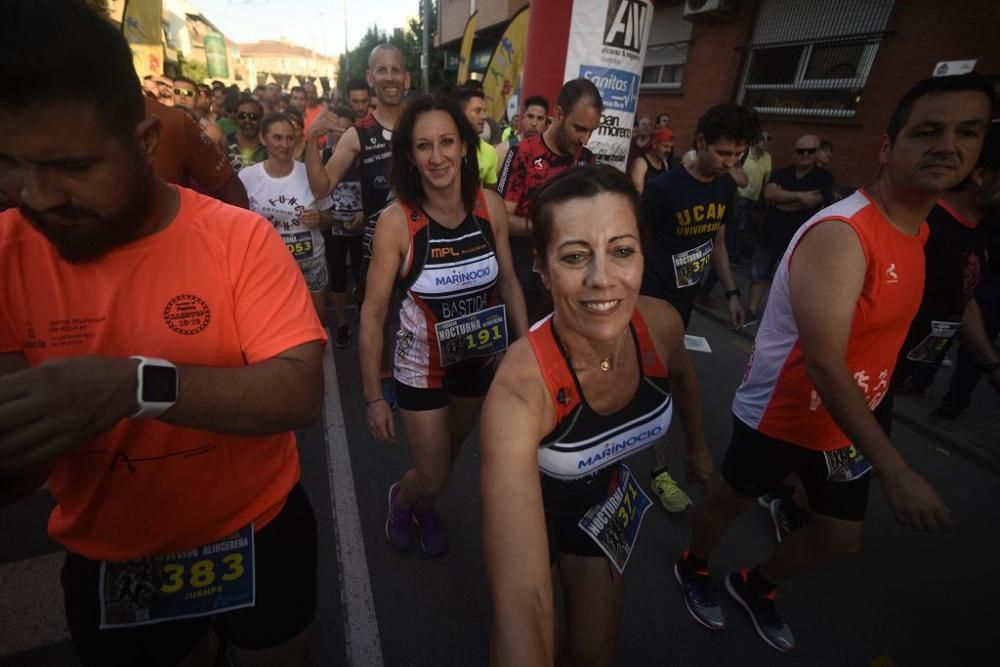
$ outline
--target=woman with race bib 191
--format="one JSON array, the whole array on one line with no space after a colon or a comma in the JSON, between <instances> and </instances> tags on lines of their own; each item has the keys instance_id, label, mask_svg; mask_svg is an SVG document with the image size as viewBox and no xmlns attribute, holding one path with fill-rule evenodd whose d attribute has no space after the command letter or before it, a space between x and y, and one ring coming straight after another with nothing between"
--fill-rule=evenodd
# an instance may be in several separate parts
<instances>
[{"instance_id":1,"label":"woman with race bib 191","mask_svg":"<svg viewBox=\"0 0 1000 667\"><path fill-rule=\"evenodd\" d=\"M527 327L523 298L511 263L505 206L496 194L479 188L476 149L479 138L453 100L423 96L410 102L398 121L392 137L391 180L398 199L379 216L361 315L360 356L368 424L375 439L395 440L393 411L382 397L379 375L383 325L392 289L400 293L400 324L394 357L395 388L414 466L389 490L386 538L397 551L408 547L416 524L424 552L439 556L446 548L446 536L435 511L435 499L444 489L463 442L474 423L493 376L495 360Z\"/></svg>"},{"instance_id":2,"label":"woman with race bib 191","mask_svg":"<svg viewBox=\"0 0 1000 667\"><path fill-rule=\"evenodd\" d=\"M638 195L627 177L609 165L572 167L541 187L530 212L533 246L543 282L553 295L554 314L539 322L506 355L484 406L482 428L482 480L485 558L495 604L490 657L493 665L547 665L558 664L612 665L623 601L623 572L638 535L639 526L650 501L623 460L666 436L675 404L686 434L688 478L706 483L712 473L712 459L705 444L697 383L684 347L683 324L676 310L662 300L638 296L644 267L638 220ZM559 573L567 626L563 641L557 641L552 578Z\"/></svg>"}]
</instances>

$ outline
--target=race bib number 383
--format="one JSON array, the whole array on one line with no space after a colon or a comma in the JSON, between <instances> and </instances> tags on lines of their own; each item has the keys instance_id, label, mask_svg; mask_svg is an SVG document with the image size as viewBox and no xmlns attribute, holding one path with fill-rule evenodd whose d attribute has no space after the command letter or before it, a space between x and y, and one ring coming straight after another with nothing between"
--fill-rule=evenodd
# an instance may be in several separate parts
<instances>
[{"instance_id":1,"label":"race bib number 383","mask_svg":"<svg viewBox=\"0 0 1000 667\"><path fill-rule=\"evenodd\" d=\"M204 616L255 605L254 534L251 525L226 538L173 556L161 556L126 562L102 562L99 576L100 629L149 624L189 617Z\"/></svg>"}]
</instances>

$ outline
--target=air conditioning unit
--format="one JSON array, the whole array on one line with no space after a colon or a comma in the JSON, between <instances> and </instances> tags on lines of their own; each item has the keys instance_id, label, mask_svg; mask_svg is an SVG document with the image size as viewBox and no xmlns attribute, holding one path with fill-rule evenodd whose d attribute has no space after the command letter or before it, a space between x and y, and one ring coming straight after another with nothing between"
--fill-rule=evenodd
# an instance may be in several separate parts
<instances>
[{"instance_id":1,"label":"air conditioning unit","mask_svg":"<svg viewBox=\"0 0 1000 667\"><path fill-rule=\"evenodd\" d=\"M736 0L685 0L685 4L683 14L683 18L694 21L717 19L728 19L732 17L735 12L736 6Z\"/></svg>"}]
</instances>

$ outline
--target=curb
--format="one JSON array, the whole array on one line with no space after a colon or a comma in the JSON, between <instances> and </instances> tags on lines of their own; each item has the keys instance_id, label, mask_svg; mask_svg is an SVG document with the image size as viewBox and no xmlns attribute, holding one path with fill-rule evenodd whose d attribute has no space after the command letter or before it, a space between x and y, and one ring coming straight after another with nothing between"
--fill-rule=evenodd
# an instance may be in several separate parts
<instances>
[{"instance_id":1,"label":"curb","mask_svg":"<svg viewBox=\"0 0 1000 667\"><path fill-rule=\"evenodd\" d=\"M997 454L969 439L958 436L948 431L936 420L929 417L921 417L910 414L897 408L894 412L894 419L920 435L937 444L948 448L972 463L978 465L996 475L1000 475L1000 458Z\"/></svg>"},{"instance_id":2,"label":"curb","mask_svg":"<svg viewBox=\"0 0 1000 667\"><path fill-rule=\"evenodd\" d=\"M946 429L935 420L928 422L929 416L923 419L903 411L897 406L893 413L893 418L920 435L937 444L955 452L972 463L978 465L996 475L1000 475L1000 455L967 438L961 437ZM753 342L755 334L746 329L733 330L729 328L729 320L710 308L696 302L695 310L700 314L725 327L731 332Z\"/></svg>"}]
</instances>

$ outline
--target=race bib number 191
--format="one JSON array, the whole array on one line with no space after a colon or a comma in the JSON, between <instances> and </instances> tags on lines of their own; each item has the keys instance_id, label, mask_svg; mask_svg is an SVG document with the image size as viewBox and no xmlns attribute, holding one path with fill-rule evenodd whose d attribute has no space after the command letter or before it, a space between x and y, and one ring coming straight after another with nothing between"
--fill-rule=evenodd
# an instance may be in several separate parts
<instances>
[{"instance_id":1,"label":"race bib number 191","mask_svg":"<svg viewBox=\"0 0 1000 667\"><path fill-rule=\"evenodd\" d=\"M623 574L632 550L637 539L640 526L645 513L652 503L626 465L620 463L618 471L618 483L605 501L591 508L578 523L579 527L587 533L608 557L619 573Z\"/></svg>"},{"instance_id":2,"label":"race bib number 191","mask_svg":"<svg viewBox=\"0 0 1000 667\"><path fill-rule=\"evenodd\" d=\"M477 357L491 356L504 351L508 345L508 336L504 305L500 304L471 314L440 322L435 325L441 365L446 366Z\"/></svg>"},{"instance_id":3,"label":"race bib number 191","mask_svg":"<svg viewBox=\"0 0 1000 667\"><path fill-rule=\"evenodd\" d=\"M251 525L228 537L181 554L124 562L101 562L99 579L100 629L151 624L188 617L204 616L255 605L254 534Z\"/></svg>"}]
</instances>

